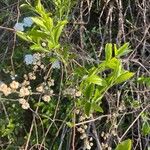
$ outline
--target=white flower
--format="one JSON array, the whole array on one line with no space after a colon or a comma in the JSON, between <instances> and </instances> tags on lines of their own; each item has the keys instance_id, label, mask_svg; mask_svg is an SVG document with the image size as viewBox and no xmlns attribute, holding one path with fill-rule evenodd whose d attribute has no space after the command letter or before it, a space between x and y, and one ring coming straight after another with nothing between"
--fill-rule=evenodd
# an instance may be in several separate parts
<instances>
[{"instance_id":1,"label":"white flower","mask_svg":"<svg viewBox=\"0 0 150 150\"><path fill-rule=\"evenodd\" d=\"M28 89L29 88L23 87L21 88L19 93L20 97L28 96L30 93Z\"/></svg>"},{"instance_id":2,"label":"white flower","mask_svg":"<svg viewBox=\"0 0 150 150\"><path fill-rule=\"evenodd\" d=\"M54 86L54 80L52 79L48 81L48 85L50 86Z\"/></svg>"},{"instance_id":3,"label":"white flower","mask_svg":"<svg viewBox=\"0 0 150 150\"><path fill-rule=\"evenodd\" d=\"M18 89L19 87L19 83L15 81L12 81L12 83L10 83L10 87L14 90Z\"/></svg>"},{"instance_id":4,"label":"white flower","mask_svg":"<svg viewBox=\"0 0 150 150\"><path fill-rule=\"evenodd\" d=\"M24 98L20 98L19 101L19 103L23 105L24 104L27 102Z\"/></svg>"},{"instance_id":5,"label":"white flower","mask_svg":"<svg viewBox=\"0 0 150 150\"><path fill-rule=\"evenodd\" d=\"M89 150L91 149L90 143L86 140L84 141L85 147L86 149Z\"/></svg>"},{"instance_id":6,"label":"white flower","mask_svg":"<svg viewBox=\"0 0 150 150\"><path fill-rule=\"evenodd\" d=\"M24 62L28 65L33 63L33 55L29 54L26 54L24 60Z\"/></svg>"},{"instance_id":7,"label":"white flower","mask_svg":"<svg viewBox=\"0 0 150 150\"><path fill-rule=\"evenodd\" d=\"M15 30L18 31L24 31L24 26L23 28L24 24L22 23L16 23L14 27Z\"/></svg>"},{"instance_id":8,"label":"white flower","mask_svg":"<svg viewBox=\"0 0 150 150\"><path fill-rule=\"evenodd\" d=\"M55 61L52 65L52 68L56 69L54 68L59 69L60 69L60 62L59 61Z\"/></svg>"},{"instance_id":9,"label":"white flower","mask_svg":"<svg viewBox=\"0 0 150 150\"><path fill-rule=\"evenodd\" d=\"M40 60L41 59L40 55L41 57L40 53L36 53L34 54L33 55L33 61L34 63Z\"/></svg>"},{"instance_id":10,"label":"white flower","mask_svg":"<svg viewBox=\"0 0 150 150\"><path fill-rule=\"evenodd\" d=\"M11 90L5 83L1 82L0 85L0 91L3 92L4 95L7 96L10 94L11 94L12 91Z\"/></svg>"},{"instance_id":11,"label":"white flower","mask_svg":"<svg viewBox=\"0 0 150 150\"><path fill-rule=\"evenodd\" d=\"M80 97L82 93L80 92L82 91L79 91L75 93L76 98L77 97Z\"/></svg>"},{"instance_id":12,"label":"white flower","mask_svg":"<svg viewBox=\"0 0 150 150\"><path fill-rule=\"evenodd\" d=\"M45 47L47 46L45 42L41 42L43 43L41 44L44 48Z\"/></svg>"},{"instance_id":13,"label":"white flower","mask_svg":"<svg viewBox=\"0 0 150 150\"><path fill-rule=\"evenodd\" d=\"M33 23L33 22L31 18L32 17L25 17L23 20L23 25L26 27L31 27Z\"/></svg>"},{"instance_id":14,"label":"white flower","mask_svg":"<svg viewBox=\"0 0 150 150\"><path fill-rule=\"evenodd\" d=\"M42 98L45 102L49 102L51 99L49 95L44 95Z\"/></svg>"},{"instance_id":15,"label":"white flower","mask_svg":"<svg viewBox=\"0 0 150 150\"><path fill-rule=\"evenodd\" d=\"M3 91L4 95L7 96L12 93L11 88L8 87L6 91Z\"/></svg>"},{"instance_id":16,"label":"white flower","mask_svg":"<svg viewBox=\"0 0 150 150\"><path fill-rule=\"evenodd\" d=\"M37 87L36 90L38 92L44 92L44 87L41 85Z\"/></svg>"},{"instance_id":17,"label":"white flower","mask_svg":"<svg viewBox=\"0 0 150 150\"><path fill-rule=\"evenodd\" d=\"M52 90L50 90L50 94L53 95L54 91Z\"/></svg>"},{"instance_id":18,"label":"white flower","mask_svg":"<svg viewBox=\"0 0 150 150\"><path fill-rule=\"evenodd\" d=\"M3 93L3 91L7 90L8 87L7 86L5 83L1 82L0 85L0 91L2 91Z\"/></svg>"},{"instance_id":19,"label":"white flower","mask_svg":"<svg viewBox=\"0 0 150 150\"><path fill-rule=\"evenodd\" d=\"M22 108L25 109L29 109L30 107L29 103L28 102L24 102L26 103L22 104Z\"/></svg>"}]
</instances>

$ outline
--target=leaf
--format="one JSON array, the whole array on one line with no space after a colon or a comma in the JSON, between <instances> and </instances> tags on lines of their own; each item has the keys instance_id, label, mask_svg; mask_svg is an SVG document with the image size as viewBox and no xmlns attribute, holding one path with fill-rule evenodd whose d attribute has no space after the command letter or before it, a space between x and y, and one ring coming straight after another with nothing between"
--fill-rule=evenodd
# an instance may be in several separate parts
<instances>
[{"instance_id":1,"label":"leaf","mask_svg":"<svg viewBox=\"0 0 150 150\"><path fill-rule=\"evenodd\" d=\"M40 38L43 39L48 38L48 35L46 33L42 32L39 30L30 30L32 31L27 32L29 36L31 36L35 38L36 39Z\"/></svg>"},{"instance_id":2,"label":"leaf","mask_svg":"<svg viewBox=\"0 0 150 150\"><path fill-rule=\"evenodd\" d=\"M116 66L114 70L113 77L114 79L118 78L121 74L122 70L122 64L120 60L119 59L116 63Z\"/></svg>"},{"instance_id":3,"label":"leaf","mask_svg":"<svg viewBox=\"0 0 150 150\"><path fill-rule=\"evenodd\" d=\"M114 55L117 56L118 50L116 44L114 44Z\"/></svg>"},{"instance_id":4,"label":"leaf","mask_svg":"<svg viewBox=\"0 0 150 150\"><path fill-rule=\"evenodd\" d=\"M39 13L41 15L45 13L44 7L42 6L41 1L42 0L36 0L36 6L35 6L37 13Z\"/></svg>"},{"instance_id":5,"label":"leaf","mask_svg":"<svg viewBox=\"0 0 150 150\"><path fill-rule=\"evenodd\" d=\"M44 24L42 19L38 17L31 17L32 21L35 23L37 24L35 25L39 25L38 26L43 28L46 29L45 25Z\"/></svg>"},{"instance_id":6,"label":"leaf","mask_svg":"<svg viewBox=\"0 0 150 150\"><path fill-rule=\"evenodd\" d=\"M71 129L75 124L73 122L68 122L66 123Z\"/></svg>"},{"instance_id":7,"label":"leaf","mask_svg":"<svg viewBox=\"0 0 150 150\"><path fill-rule=\"evenodd\" d=\"M53 18L52 18L48 16L46 16L44 22L43 22L45 26L46 26L48 31L51 32L54 26Z\"/></svg>"},{"instance_id":8,"label":"leaf","mask_svg":"<svg viewBox=\"0 0 150 150\"><path fill-rule=\"evenodd\" d=\"M105 60L107 61L111 59L112 57L112 45L113 44L109 43L107 45L106 43L105 50Z\"/></svg>"},{"instance_id":9,"label":"leaf","mask_svg":"<svg viewBox=\"0 0 150 150\"><path fill-rule=\"evenodd\" d=\"M146 121L145 121L142 126L142 134L145 136L149 134L150 134L150 124Z\"/></svg>"},{"instance_id":10,"label":"leaf","mask_svg":"<svg viewBox=\"0 0 150 150\"><path fill-rule=\"evenodd\" d=\"M131 150L132 146L132 142L129 138L128 140L126 140L120 143L115 150Z\"/></svg>"},{"instance_id":11,"label":"leaf","mask_svg":"<svg viewBox=\"0 0 150 150\"><path fill-rule=\"evenodd\" d=\"M27 34L19 31L18 30L17 35L24 40L29 42L30 41L31 43L32 39L27 35L25 35Z\"/></svg>"},{"instance_id":12,"label":"leaf","mask_svg":"<svg viewBox=\"0 0 150 150\"><path fill-rule=\"evenodd\" d=\"M37 44L34 44L30 46L31 50L39 51L48 52L49 52L49 51Z\"/></svg>"},{"instance_id":13,"label":"leaf","mask_svg":"<svg viewBox=\"0 0 150 150\"><path fill-rule=\"evenodd\" d=\"M80 77L82 77L88 73L87 69L86 68L81 66L82 67L79 67L75 68L75 74L76 74Z\"/></svg>"},{"instance_id":14,"label":"leaf","mask_svg":"<svg viewBox=\"0 0 150 150\"><path fill-rule=\"evenodd\" d=\"M112 58L111 60L105 63L105 66L108 68L112 69L116 69L117 66L120 62L120 60L116 58Z\"/></svg>"},{"instance_id":15,"label":"leaf","mask_svg":"<svg viewBox=\"0 0 150 150\"><path fill-rule=\"evenodd\" d=\"M103 114L103 110L102 107L95 103L92 103L92 110L94 110L98 112L102 112Z\"/></svg>"},{"instance_id":16,"label":"leaf","mask_svg":"<svg viewBox=\"0 0 150 150\"><path fill-rule=\"evenodd\" d=\"M95 88L93 84L88 84L85 90L84 94L87 100L89 100L93 95L93 91L94 93Z\"/></svg>"},{"instance_id":17,"label":"leaf","mask_svg":"<svg viewBox=\"0 0 150 150\"><path fill-rule=\"evenodd\" d=\"M14 132L15 126L15 124L14 124L12 119L10 119L8 124L4 130L2 136L2 137L6 137L4 136L9 135Z\"/></svg>"},{"instance_id":18,"label":"leaf","mask_svg":"<svg viewBox=\"0 0 150 150\"><path fill-rule=\"evenodd\" d=\"M60 21L54 29L53 33L54 37L56 43L58 43L59 38L65 25L67 24L67 22L65 19L64 21Z\"/></svg>"},{"instance_id":19,"label":"leaf","mask_svg":"<svg viewBox=\"0 0 150 150\"><path fill-rule=\"evenodd\" d=\"M93 67L88 70L89 74L88 75L90 76L98 73L98 68L94 67Z\"/></svg>"},{"instance_id":20,"label":"leaf","mask_svg":"<svg viewBox=\"0 0 150 150\"><path fill-rule=\"evenodd\" d=\"M112 59L115 60L112 64L110 61L109 65L109 69L110 68L114 70L110 72L112 73L108 74L107 78L104 79L106 80L108 85L112 85L121 74L122 70L122 65L120 60L115 58L116 59Z\"/></svg>"},{"instance_id":21,"label":"leaf","mask_svg":"<svg viewBox=\"0 0 150 150\"><path fill-rule=\"evenodd\" d=\"M86 115L89 116L91 111L91 103L89 102L88 101L85 105L84 110Z\"/></svg>"},{"instance_id":22,"label":"leaf","mask_svg":"<svg viewBox=\"0 0 150 150\"><path fill-rule=\"evenodd\" d=\"M101 87L96 87L96 89L94 95L92 99L92 101L96 101L96 102L101 100L102 96L102 94L103 90L107 87L105 87L99 86Z\"/></svg>"},{"instance_id":23,"label":"leaf","mask_svg":"<svg viewBox=\"0 0 150 150\"><path fill-rule=\"evenodd\" d=\"M139 84L140 83L144 83L145 84L149 87L150 87L150 77L141 77L139 78L138 79Z\"/></svg>"},{"instance_id":24,"label":"leaf","mask_svg":"<svg viewBox=\"0 0 150 150\"><path fill-rule=\"evenodd\" d=\"M126 43L118 49L117 54L118 57L122 56L130 52L132 50L129 50L129 43Z\"/></svg>"},{"instance_id":25,"label":"leaf","mask_svg":"<svg viewBox=\"0 0 150 150\"><path fill-rule=\"evenodd\" d=\"M106 84L105 80L96 75L92 75L90 76L85 80L88 82L98 85L102 86L106 85Z\"/></svg>"},{"instance_id":26,"label":"leaf","mask_svg":"<svg viewBox=\"0 0 150 150\"><path fill-rule=\"evenodd\" d=\"M21 8L29 10L34 11L34 9L31 5L30 3L26 4L21 4L20 7Z\"/></svg>"},{"instance_id":27,"label":"leaf","mask_svg":"<svg viewBox=\"0 0 150 150\"><path fill-rule=\"evenodd\" d=\"M118 77L115 82L115 84L118 84L127 80L131 78L134 74L134 73L127 71L126 71Z\"/></svg>"}]
</instances>

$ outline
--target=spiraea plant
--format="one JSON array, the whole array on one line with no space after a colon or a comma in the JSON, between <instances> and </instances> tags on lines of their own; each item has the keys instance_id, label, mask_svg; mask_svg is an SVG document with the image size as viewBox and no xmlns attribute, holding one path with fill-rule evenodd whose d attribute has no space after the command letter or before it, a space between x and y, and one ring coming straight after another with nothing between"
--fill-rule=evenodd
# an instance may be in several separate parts
<instances>
[{"instance_id":1,"label":"spiraea plant","mask_svg":"<svg viewBox=\"0 0 150 150\"><path fill-rule=\"evenodd\" d=\"M127 43L118 49L117 49L116 45L110 44L106 44L105 49L105 60L101 63L87 70L85 67L81 72L83 73L84 70L84 76L82 77L82 81L80 85L80 90L83 94L83 99L78 100L80 105L80 102L84 104L84 110L87 116L88 115L89 116L91 112L96 111L102 111L102 108L100 107L101 101L102 98L107 91L113 86L123 82L131 78L131 77L135 74L124 69L120 57L121 56L125 54L129 51L129 43ZM114 57L112 56L113 50L113 45L114 47ZM108 69L110 72L111 73L105 73ZM79 75L81 75L79 71Z\"/></svg>"},{"instance_id":2,"label":"spiraea plant","mask_svg":"<svg viewBox=\"0 0 150 150\"><path fill-rule=\"evenodd\" d=\"M96 128L93 122L95 114L98 114L100 118L104 114L103 99L106 93L113 87L128 80L133 77L134 73L126 70L122 61L122 56L128 54L131 50L128 42L119 47L115 44L109 43L104 47L105 55L105 59L91 66L82 65L76 61L78 54L74 54L70 51L60 42L62 37L63 31L68 22L67 17L62 16L69 13L69 10L62 6L67 4L71 5L69 0L64 1L58 0L53 1L56 6L56 16L54 16L45 9L40 0L37 0L36 6L32 6L29 2L21 7L27 7L34 12L34 16L24 18L23 23L17 23L14 28L18 36L29 44L30 53L25 55L22 67L25 68L20 76L12 79L9 83L1 82L0 87L2 100L6 98L16 100L20 108L19 113L23 111L27 112L26 116L31 115L31 120L20 129L26 128L23 131L23 138L19 147L26 150L35 148L40 150L45 149L76 149L74 145L78 145L84 149L111 149L111 145L107 141L109 138L109 134L102 132L103 142L99 142L99 136L96 131ZM8 138L15 131L15 125L11 119L10 119L7 126L3 127L3 131L0 134L4 137ZM126 147L130 150L131 148L131 141L127 140L117 146L116 150L121 150L122 147ZM116 128L114 127L110 132L116 137ZM108 117L115 120L115 114ZM15 144L16 140L11 142ZM68 141L63 140L65 139L69 139Z\"/></svg>"},{"instance_id":3,"label":"spiraea plant","mask_svg":"<svg viewBox=\"0 0 150 150\"><path fill-rule=\"evenodd\" d=\"M36 16L30 17L28 17L28 22L24 25L29 24L28 26L31 26L30 29L25 32L21 31L23 30L18 31L20 30L17 31L17 35L21 37L23 39L31 43L30 49L34 51L37 51L45 53L50 53L56 55L57 58L64 60L62 56L63 56L63 50L60 44L59 39L60 41L60 36L64 27L67 23L67 20L62 18L64 20L60 20L63 15L63 13L60 14L60 19L53 17L51 13L47 12L42 5L40 0L38 0L34 8L30 3L28 3L25 5L22 5L22 7L25 7L27 4L27 6L28 8L34 12L35 12ZM59 2L58 4L55 2L56 3L58 7L59 6ZM33 22L33 25L29 25L32 24ZM62 4L63 6L63 3Z\"/></svg>"}]
</instances>

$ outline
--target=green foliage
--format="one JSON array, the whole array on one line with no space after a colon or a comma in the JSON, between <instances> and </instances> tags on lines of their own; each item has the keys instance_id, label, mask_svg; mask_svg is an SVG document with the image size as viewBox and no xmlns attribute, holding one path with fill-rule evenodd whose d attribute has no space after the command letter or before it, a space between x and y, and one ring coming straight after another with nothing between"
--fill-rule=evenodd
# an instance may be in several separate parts
<instances>
[{"instance_id":1,"label":"green foliage","mask_svg":"<svg viewBox=\"0 0 150 150\"><path fill-rule=\"evenodd\" d=\"M95 114L102 114L104 112L102 105L102 99L107 91L114 86L126 81L133 77L134 73L124 69L121 57L130 52L129 43L126 43L118 48L115 44L109 43L105 45L105 58L100 63L92 64L83 63L83 65L77 62L76 57L78 60L78 54L75 54L69 50L72 45L70 47L66 44L61 45L60 40L63 30L69 19L68 16L71 8L74 4L74 0L53 0L56 12L52 14L45 9L40 0L36 0L34 7L27 0L27 4L21 5L31 10L35 15L31 17L33 24L31 27L25 27L25 30L21 32L17 30L17 35L24 40L31 43L29 50L30 51L20 52L18 56L12 55L20 61L14 64L19 75L18 79L19 85L18 89L12 90L17 96L22 85L29 90L29 95L25 95L25 104L29 104L29 108L23 108L24 105L19 102L19 107L28 110L24 110L26 117L30 116L32 112L31 120L28 121L20 111L23 112L23 110L15 111L11 108L10 110L14 112L10 117L9 121L4 123L4 118L0 123L0 127L1 129L0 134L2 138L10 138L11 136L17 141L16 135L19 135L20 128L25 130L21 136L23 140L19 145L23 145L25 144L24 140L30 139L29 144L30 146L38 144L39 146L44 138L44 146L48 148L50 142L54 144L54 149L58 149L62 139L69 138L67 137L63 137L66 133L65 125L67 125L71 128L75 126L80 115L86 116L85 118ZM43 59L39 59L38 63L22 66L25 64L22 60L24 53L31 53L31 51L37 52L37 51L42 53L36 53ZM129 150L131 149L131 140L126 140L117 146L116 150L124 149ZM148 121L147 119L143 119L143 124L142 131L143 135L147 135L150 131ZM77 108L79 111L77 117L73 119L74 112ZM56 69L53 65L57 60L59 63L59 69ZM99 31L94 27L92 33L99 33ZM72 89L65 95L65 88ZM49 87L52 78L56 83L50 86ZM28 85L23 85L25 80L29 81ZM17 119L22 120L16 126ZM28 134L31 129L32 129L31 138ZM36 79L30 79L29 74ZM61 130L63 130L61 139L60 138ZM15 142L11 143L10 150ZM10 84L6 84L7 88L10 87ZM25 120L26 125L22 126ZM42 99L47 96L47 100ZM40 87L41 91L36 90ZM32 53L29 57L33 57ZM15 96L15 100L19 101ZM33 125L33 129L29 128ZM142 80L143 83L147 81ZM16 116L21 116L20 118ZM85 121L84 119L80 121ZM18 128L16 132L16 127Z\"/></svg>"},{"instance_id":2,"label":"green foliage","mask_svg":"<svg viewBox=\"0 0 150 150\"><path fill-rule=\"evenodd\" d=\"M28 3L28 7L30 7L33 11L37 13L37 16L31 18L34 23L33 27L29 30L25 32L18 31L17 34L19 36L23 39L27 41L32 43L31 47L31 50L45 52L55 51L55 53L59 55L59 52L55 50L60 48L60 46L59 39L64 27L67 23L67 20L58 20L58 21L51 16L51 14L46 11L41 3L41 2L42 1L38 0L34 8L30 3Z\"/></svg>"},{"instance_id":3,"label":"green foliage","mask_svg":"<svg viewBox=\"0 0 150 150\"><path fill-rule=\"evenodd\" d=\"M60 20L64 19L62 18L68 19L68 16L72 7L73 7L76 2L75 0L53 0L53 2L55 6L55 14L58 18Z\"/></svg>"},{"instance_id":4,"label":"green foliage","mask_svg":"<svg viewBox=\"0 0 150 150\"><path fill-rule=\"evenodd\" d=\"M108 44L106 44L105 49L105 53L106 57L105 55L106 62L107 61L111 60L112 56L112 44L110 43Z\"/></svg>"},{"instance_id":5,"label":"green foliage","mask_svg":"<svg viewBox=\"0 0 150 150\"><path fill-rule=\"evenodd\" d=\"M86 115L88 115L94 111L98 111L102 112L102 108L100 106L102 97L106 92L107 90L113 86L121 83L128 80L129 79L135 74L124 69L120 59L117 57L126 53L127 47L128 47L128 43L126 44L125 44L118 49L118 55L117 55L114 57L112 57L112 44L106 44L105 49L105 59L100 65L99 63L97 67L93 67L86 71L87 72L86 75L83 75L81 84L80 85L80 90L83 94L83 99L86 99L86 102L84 108ZM107 74L106 77L104 77L101 75L106 73L104 72L108 70L111 70L111 73ZM80 71L79 74L80 76Z\"/></svg>"},{"instance_id":6,"label":"green foliage","mask_svg":"<svg viewBox=\"0 0 150 150\"><path fill-rule=\"evenodd\" d=\"M2 119L0 125L1 128L0 135L3 137L7 136L13 133L14 132L15 124L14 124L12 119L10 119L8 123L8 125L5 121L4 123Z\"/></svg>"},{"instance_id":7,"label":"green foliage","mask_svg":"<svg viewBox=\"0 0 150 150\"><path fill-rule=\"evenodd\" d=\"M143 125L142 126L142 134L145 136L150 134L150 125L148 121L144 121Z\"/></svg>"},{"instance_id":8,"label":"green foliage","mask_svg":"<svg viewBox=\"0 0 150 150\"><path fill-rule=\"evenodd\" d=\"M140 83L146 84L146 86L150 87L150 77L139 77L138 80L139 84Z\"/></svg>"},{"instance_id":9,"label":"green foliage","mask_svg":"<svg viewBox=\"0 0 150 150\"><path fill-rule=\"evenodd\" d=\"M116 57L119 57L125 55L131 51L129 45L129 43L124 43L126 44L122 45L118 50L115 44L114 47L114 52Z\"/></svg>"},{"instance_id":10,"label":"green foliage","mask_svg":"<svg viewBox=\"0 0 150 150\"><path fill-rule=\"evenodd\" d=\"M132 146L132 142L129 138L128 140L126 140L120 143L115 150L131 150Z\"/></svg>"},{"instance_id":11,"label":"green foliage","mask_svg":"<svg viewBox=\"0 0 150 150\"><path fill-rule=\"evenodd\" d=\"M141 131L144 136L149 135L150 133L150 124L149 119L148 115L149 117L148 113L144 113L141 115L143 122Z\"/></svg>"}]
</instances>

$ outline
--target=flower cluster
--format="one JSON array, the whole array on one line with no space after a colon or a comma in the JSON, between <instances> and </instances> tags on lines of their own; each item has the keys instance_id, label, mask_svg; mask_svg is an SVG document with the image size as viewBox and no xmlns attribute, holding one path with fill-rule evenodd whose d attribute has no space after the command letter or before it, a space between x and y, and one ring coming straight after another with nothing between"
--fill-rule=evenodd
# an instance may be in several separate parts
<instances>
[{"instance_id":1,"label":"flower cluster","mask_svg":"<svg viewBox=\"0 0 150 150\"><path fill-rule=\"evenodd\" d=\"M6 96L7 96L13 92L15 92L19 87L19 83L16 81L12 81L9 85L9 86L6 84L2 82L0 84L0 91Z\"/></svg>"},{"instance_id":2,"label":"flower cluster","mask_svg":"<svg viewBox=\"0 0 150 150\"><path fill-rule=\"evenodd\" d=\"M21 98L20 97L19 102L22 106L23 109L29 109L30 107L29 103L23 98Z\"/></svg>"},{"instance_id":3,"label":"flower cluster","mask_svg":"<svg viewBox=\"0 0 150 150\"><path fill-rule=\"evenodd\" d=\"M23 75L23 79L21 82L17 82L14 78L10 84L6 84L2 82L0 82L0 93L1 91L4 95L5 96L15 93L17 94L19 98L19 102L21 105L23 109L28 109L31 107L26 99L29 99L29 96L36 94L42 95L42 100L46 102L48 102L51 100L51 96L55 95L51 87L54 86L54 80L50 78L47 74L42 78L42 83L39 84L35 87L33 87L31 83L37 83L37 80L39 83L38 75L39 77L39 73L43 72L43 74L47 72L44 70L46 67L42 62L42 58L46 57L45 56L45 54L36 53L32 55L30 54L26 55L24 61L27 65L33 65L31 71Z\"/></svg>"},{"instance_id":4,"label":"flower cluster","mask_svg":"<svg viewBox=\"0 0 150 150\"><path fill-rule=\"evenodd\" d=\"M1 83L0 86L0 90L5 96L9 96L7 95L11 94L11 88L6 85L7 84Z\"/></svg>"},{"instance_id":5,"label":"flower cluster","mask_svg":"<svg viewBox=\"0 0 150 150\"><path fill-rule=\"evenodd\" d=\"M63 95L68 95L72 97L80 97L82 93L80 92L82 91L78 91L74 88L68 88L66 89L65 89L63 93L65 94Z\"/></svg>"},{"instance_id":6,"label":"flower cluster","mask_svg":"<svg viewBox=\"0 0 150 150\"><path fill-rule=\"evenodd\" d=\"M41 60L47 56L43 53L42 54L38 53L34 53L33 55L31 54L26 54L24 58L24 61L26 65L32 65L30 64L37 66L41 67L40 66L42 65L43 68L42 62L41 64L42 61Z\"/></svg>"},{"instance_id":7,"label":"flower cluster","mask_svg":"<svg viewBox=\"0 0 150 150\"><path fill-rule=\"evenodd\" d=\"M86 132L86 131L88 127L87 125L83 125L76 130L81 134L80 139L83 140L84 140L84 148L88 150L90 150L93 145L93 138L91 137L89 138L87 133Z\"/></svg>"},{"instance_id":8,"label":"flower cluster","mask_svg":"<svg viewBox=\"0 0 150 150\"><path fill-rule=\"evenodd\" d=\"M32 18L30 17L25 17L22 22L19 22L15 24L14 29L17 31L24 31L24 28L27 27L31 27L33 23Z\"/></svg>"},{"instance_id":9,"label":"flower cluster","mask_svg":"<svg viewBox=\"0 0 150 150\"><path fill-rule=\"evenodd\" d=\"M77 128L77 130L81 135L80 134L80 139L84 141L84 148L88 150L90 150L92 148L93 144L93 138L91 137L89 137L88 132L89 127L85 124L82 124L81 126ZM89 119L89 117L81 115L80 115L79 120L80 122L85 121L88 117ZM80 113L77 109L76 112L76 114L80 114Z\"/></svg>"}]
</instances>

